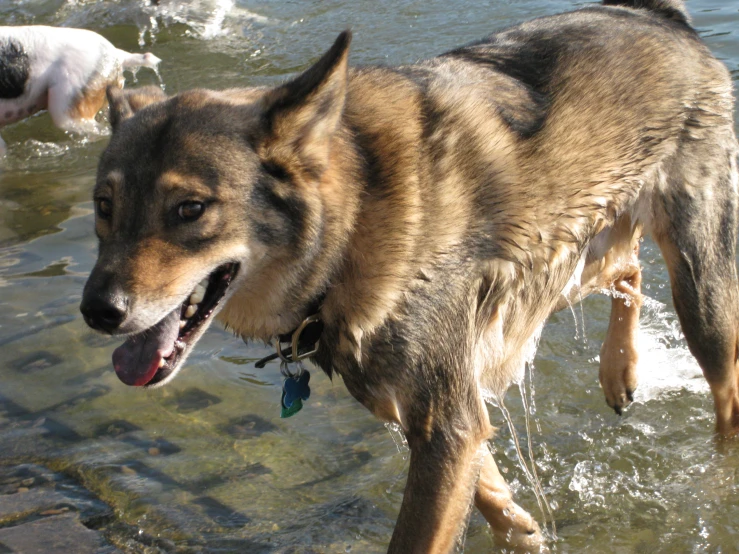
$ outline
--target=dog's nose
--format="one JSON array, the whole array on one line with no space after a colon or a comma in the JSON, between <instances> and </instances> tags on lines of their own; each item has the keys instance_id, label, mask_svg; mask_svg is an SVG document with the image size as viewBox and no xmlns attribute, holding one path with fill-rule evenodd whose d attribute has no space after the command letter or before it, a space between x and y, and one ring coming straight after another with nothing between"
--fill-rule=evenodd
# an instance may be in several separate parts
<instances>
[{"instance_id":1,"label":"dog's nose","mask_svg":"<svg viewBox=\"0 0 739 554\"><path fill-rule=\"evenodd\" d=\"M126 317L127 311L127 305L125 297L121 294L115 293L103 293L101 294L84 294L82 302L80 306L80 310L87 324L94 329L111 334L119 327Z\"/></svg>"}]
</instances>

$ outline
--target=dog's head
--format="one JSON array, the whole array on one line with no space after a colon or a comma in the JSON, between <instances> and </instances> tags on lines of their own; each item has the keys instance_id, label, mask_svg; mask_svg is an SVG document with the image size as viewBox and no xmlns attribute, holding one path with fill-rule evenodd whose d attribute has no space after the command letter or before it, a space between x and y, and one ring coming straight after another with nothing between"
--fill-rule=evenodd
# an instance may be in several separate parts
<instances>
[{"instance_id":1,"label":"dog's head","mask_svg":"<svg viewBox=\"0 0 739 554\"><path fill-rule=\"evenodd\" d=\"M113 135L100 161L94 195L96 233L99 239L99 258L86 284L80 308L87 324L98 331L129 337L112 355L116 373L126 385L162 385L174 376L219 309L239 287L248 286L252 279L263 278L264 268L282 258L296 263L310 254L321 233L315 190L329 164L330 144L344 108L347 83L347 55L351 35L345 31L317 63L294 80L276 88L240 89L218 92L194 90L169 98L156 88L108 92Z\"/></svg>"}]
</instances>

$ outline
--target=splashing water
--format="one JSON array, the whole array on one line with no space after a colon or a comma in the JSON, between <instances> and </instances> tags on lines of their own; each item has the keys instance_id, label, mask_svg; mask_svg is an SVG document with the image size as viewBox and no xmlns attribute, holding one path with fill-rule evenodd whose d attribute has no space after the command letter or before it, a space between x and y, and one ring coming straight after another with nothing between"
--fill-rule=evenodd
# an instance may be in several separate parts
<instances>
[{"instance_id":1,"label":"splashing water","mask_svg":"<svg viewBox=\"0 0 739 554\"><path fill-rule=\"evenodd\" d=\"M166 86L161 75L158 65L157 67L152 68L156 76L159 83L159 87L160 87L162 91L166 92Z\"/></svg>"},{"instance_id":2,"label":"splashing water","mask_svg":"<svg viewBox=\"0 0 739 554\"><path fill-rule=\"evenodd\" d=\"M580 311L582 331L582 338L583 344L587 345L587 337L585 325L585 315L584 310L582 293L582 289L580 285L578 285L578 295Z\"/></svg>"},{"instance_id":3,"label":"splashing water","mask_svg":"<svg viewBox=\"0 0 739 554\"><path fill-rule=\"evenodd\" d=\"M543 527L545 534L548 521L547 515L552 513L551 509L541 486L538 476L535 478L526 461L522 452L519 439L518 434L509 411L505 405L502 396L488 395L486 400L491 403L499 409L505 420L513 441L517 459L519 466L527 480L531 486L544 524ZM552 517L552 536L556 539L556 529Z\"/></svg>"},{"instance_id":4,"label":"splashing water","mask_svg":"<svg viewBox=\"0 0 739 554\"><path fill-rule=\"evenodd\" d=\"M579 332L578 319L576 312L573 305L568 296L564 296L567 303L570 311L573 317L573 321L575 326L575 335L574 337L576 340L580 338Z\"/></svg>"},{"instance_id":5,"label":"splashing water","mask_svg":"<svg viewBox=\"0 0 739 554\"><path fill-rule=\"evenodd\" d=\"M266 17L237 6L235 0L193 0L186 2L175 0L161 0L157 5L147 6L144 10L148 16L145 23L139 23L139 45L143 48L146 42L147 35L153 43L160 28L160 21L165 27L173 23L186 25L189 29L188 36L195 36L202 39L211 40L231 34L233 24L244 24L248 22L265 23L269 21Z\"/></svg>"},{"instance_id":6,"label":"splashing water","mask_svg":"<svg viewBox=\"0 0 739 554\"><path fill-rule=\"evenodd\" d=\"M138 77L139 73L143 67L138 67L134 67L126 68L125 72L130 74L131 84L138 84ZM150 69L155 75L160 88L164 91L166 91L165 85L158 65L151 67L147 67L147 69Z\"/></svg>"},{"instance_id":7,"label":"splashing water","mask_svg":"<svg viewBox=\"0 0 739 554\"><path fill-rule=\"evenodd\" d=\"M226 33L224 26L226 16L234 6L233 0L220 0L217 4L213 14L211 20L206 23L203 29L202 34L203 38L209 39Z\"/></svg>"},{"instance_id":8,"label":"splashing water","mask_svg":"<svg viewBox=\"0 0 739 554\"><path fill-rule=\"evenodd\" d=\"M665 392L680 390L703 393L709 390L700 368L687 347L676 316L666 305L644 295L637 338L639 357L637 368L639 379L634 401L643 403L656 398ZM610 297L623 299L628 307L634 298L630 295L611 288L599 291Z\"/></svg>"},{"instance_id":9,"label":"splashing water","mask_svg":"<svg viewBox=\"0 0 739 554\"><path fill-rule=\"evenodd\" d=\"M527 441L528 455L531 471L534 481L533 486L540 496L550 522L552 530L552 536L556 541L557 533L555 519L552 510L545 493L538 474L534 453L530 421L531 417L527 391L526 390L526 381L522 380L518 385L522 401L525 417L525 422ZM531 396L533 399L533 391L530 391ZM528 365L533 368L533 363ZM547 520L545 516L544 520L545 524Z\"/></svg>"},{"instance_id":10,"label":"splashing water","mask_svg":"<svg viewBox=\"0 0 739 554\"><path fill-rule=\"evenodd\" d=\"M685 390L696 393L705 393L710 390L703 376L702 371L686 346L676 315L667 309L666 305L654 299L644 297L638 337L639 345L639 359L637 367L639 378L639 384L635 393L635 402L643 403L655 399L669 391Z\"/></svg>"},{"instance_id":11,"label":"splashing water","mask_svg":"<svg viewBox=\"0 0 739 554\"><path fill-rule=\"evenodd\" d=\"M570 294L576 287L580 304L582 325L582 338L584 342L587 342L585 334L584 312L582 306L582 275L585 265L587 250L581 256L573 273L563 289L561 294L567 303L572 314L575 326L575 340L580 338L578 322L578 318L570 298Z\"/></svg>"},{"instance_id":12,"label":"splashing water","mask_svg":"<svg viewBox=\"0 0 739 554\"><path fill-rule=\"evenodd\" d=\"M399 453L403 454L403 459L405 459L406 455L409 451L409 447L405 435L402 431L401 427L395 423L385 423L385 426L389 433Z\"/></svg>"},{"instance_id":13,"label":"splashing water","mask_svg":"<svg viewBox=\"0 0 739 554\"><path fill-rule=\"evenodd\" d=\"M540 510L542 503L546 512L544 516L544 523L546 528L547 516L551 524L551 536L556 540L557 533L555 519L551 508L538 475L532 440L531 423L531 418L534 417L539 433L541 430L535 417L535 405L533 380L534 362L543 330L543 323L536 331L529 342L524 364L524 376L518 383L519 389L524 411L528 453L531 474L533 478L532 486L537 496L541 498ZM526 386L527 380L526 376L527 372L529 387L528 392ZM520 449L517 449L517 454L520 458ZM583 320L583 337L584 335L584 318ZM582 274L580 269L577 275Z\"/></svg>"}]
</instances>

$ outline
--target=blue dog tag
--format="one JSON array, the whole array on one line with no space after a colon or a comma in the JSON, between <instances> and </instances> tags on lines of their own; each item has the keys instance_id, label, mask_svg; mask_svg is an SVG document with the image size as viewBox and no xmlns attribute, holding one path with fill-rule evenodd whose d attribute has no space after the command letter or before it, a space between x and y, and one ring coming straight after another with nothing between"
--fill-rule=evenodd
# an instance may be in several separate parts
<instances>
[{"instance_id":1,"label":"blue dog tag","mask_svg":"<svg viewBox=\"0 0 739 554\"><path fill-rule=\"evenodd\" d=\"M287 418L292 416L302 409L304 400L305 402L310 396L310 389L309 385L310 375L307 370L303 370L300 374L287 377L283 383L283 390L281 400L281 418Z\"/></svg>"}]
</instances>

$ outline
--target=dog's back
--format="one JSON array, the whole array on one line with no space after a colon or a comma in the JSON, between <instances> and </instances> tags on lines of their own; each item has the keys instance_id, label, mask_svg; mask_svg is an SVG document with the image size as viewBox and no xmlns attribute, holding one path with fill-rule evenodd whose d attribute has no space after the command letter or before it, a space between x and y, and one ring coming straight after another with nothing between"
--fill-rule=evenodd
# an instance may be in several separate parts
<instances>
[{"instance_id":1,"label":"dog's back","mask_svg":"<svg viewBox=\"0 0 739 554\"><path fill-rule=\"evenodd\" d=\"M357 290L337 311L356 311L361 332L371 331L388 316L377 308L378 291L388 291L380 306L393 306L402 281L413 280L418 269L446 252L482 264L496 292L490 302L498 306L520 294L526 298L507 317L505 351L494 365L494 390L504 390L513 374L521 367L516 353L554 306L590 240L627 213L649 233L652 229L651 195L661 186L667 165L685 140L709 139L729 151L734 148L731 83L727 70L711 54L677 11L655 12L614 7L593 7L566 14L533 20L413 67L360 69L351 75L345 119L372 164L366 204L378 203L368 213L392 214L384 224L361 222L376 244L393 244L370 254L358 243L347 252L358 252L373 269L373 286ZM500 362L511 370L501 374Z\"/></svg>"}]
</instances>

